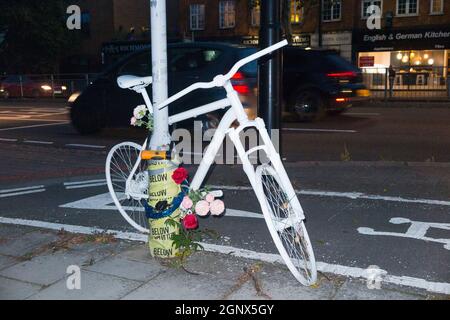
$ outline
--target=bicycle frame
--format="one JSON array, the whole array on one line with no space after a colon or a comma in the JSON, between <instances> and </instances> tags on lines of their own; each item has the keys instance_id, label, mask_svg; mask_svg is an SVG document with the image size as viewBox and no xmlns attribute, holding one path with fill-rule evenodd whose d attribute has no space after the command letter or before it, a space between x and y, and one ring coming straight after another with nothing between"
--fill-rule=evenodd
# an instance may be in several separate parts
<instances>
[{"instance_id":1,"label":"bicycle frame","mask_svg":"<svg viewBox=\"0 0 450 320\"><path fill-rule=\"evenodd\" d=\"M273 145L264 122L260 117L253 120L249 120L247 115L237 93L234 89L230 80L226 80L223 86L227 94L226 98L198 107L192 109L169 117L169 126L188 119L194 118L200 115L231 106L231 108L225 113L220 122L208 147L205 152L198 168L191 183L190 188L197 191L201 186L227 134L233 143L243 166L244 171L248 177L252 187L256 192L256 174L253 166L250 161L249 156L253 153L261 150L265 152L267 157L276 170L282 177L287 179L287 174L282 163L280 156ZM263 144L254 147L246 151L239 137L240 131L250 127L255 127L260 134ZM147 199L149 195L141 194L134 194L128 191L132 179L140 163L141 159L140 156L126 182L127 197L142 198ZM235 128L230 127L237 119L240 125ZM141 149L144 150L147 144L146 139ZM304 220L303 211L300 207L301 214L300 218ZM290 198L295 195L289 195ZM257 193L257 197L261 196Z\"/></svg>"}]
</instances>

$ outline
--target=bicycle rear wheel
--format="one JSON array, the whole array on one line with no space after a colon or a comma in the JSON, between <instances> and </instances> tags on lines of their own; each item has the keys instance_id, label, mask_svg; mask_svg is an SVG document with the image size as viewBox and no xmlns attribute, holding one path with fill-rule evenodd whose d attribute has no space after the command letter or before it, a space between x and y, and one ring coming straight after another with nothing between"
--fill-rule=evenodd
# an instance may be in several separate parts
<instances>
[{"instance_id":1,"label":"bicycle rear wheel","mask_svg":"<svg viewBox=\"0 0 450 320\"><path fill-rule=\"evenodd\" d=\"M138 160L140 162L130 182L129 191L136 195L143 194L147 194L148 180L147 172L145 166L145 161L140 161L141 146L132 142L123 142L113 147L108 154L106 164L106 178L109 191L116 206L121 214L129 224L139 231L145 233L149 232L148 220L143 207L138 196L131 196L126 193L126 182Z\"/></svg>"},{"instance_id":2,"label":"bicycle rear wheel","mask_svg":"<svg viewBox=\"0 0 450 320\"><path fill-rule=\"evenodd\" d=\"M310 240L307 231L303 222L303 212L301 206L289 180L281 177L271 165L264 164L256 168L256 190L267 225L271 235L280 254L289 269L298 281L304 285L310 285L316 282L317 275L315 259Z\"/></svg>"}]
</instances>

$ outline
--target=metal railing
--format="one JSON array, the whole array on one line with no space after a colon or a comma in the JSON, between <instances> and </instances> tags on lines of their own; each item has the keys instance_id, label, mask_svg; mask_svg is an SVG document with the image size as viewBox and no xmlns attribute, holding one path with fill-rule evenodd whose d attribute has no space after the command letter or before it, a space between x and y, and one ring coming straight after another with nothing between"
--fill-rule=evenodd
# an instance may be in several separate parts
<instances>
[{"instance_id":1,"label":"metal railing","mask_svg":"<svg viewBox=\"0 0 450 320\"><path fill-rule=\"evenodd\" d=\"M450 99L450 81L448 76L444 67L417 67L413 68L394 68L395 76L389 72L389 68L362 68L363 83L371 90L371 96L376 99L393 99L406 99L417 100L421 99L432 100L446 100Z\"/></svg>"},{"instance_id":2,"label":"metal railing","mask_svg":"<svg viewBox=\"0 0 450 320\"><path fill-rule=\"evenodd\" d=\"M97 76L97 74L34 74L12 75L0 75L0 98L67 98L74 93L84 90Z\"/></svg>"}]
</instances>

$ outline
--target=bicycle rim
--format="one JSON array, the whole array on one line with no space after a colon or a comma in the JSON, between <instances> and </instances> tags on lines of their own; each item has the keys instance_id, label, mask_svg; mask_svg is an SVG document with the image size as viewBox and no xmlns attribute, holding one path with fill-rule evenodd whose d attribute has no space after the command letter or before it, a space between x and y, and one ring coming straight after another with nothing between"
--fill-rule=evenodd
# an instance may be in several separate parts
<instances>
[{"instance_id":1,"label":"bicycle rim","mask_svg":"<svg viewBox=\"0 0 450 320\"><path fill-rule=\"evenodd\" d=\"M266 222L271 235L280 254L291 272L299 282L305 285L310 285L316 282L317 276L316 265L314 255L309 237L307 231L301 218L303 216L299 210L302 210L296 195L293 191L289 181L284 183L272 166L265 164L258 167L256 171L257 191L262 199L260 200ZM293 194L291 198L286 195ZM292 189L289 193L287 188Z\"/></svg>"},{"instance_id":2,"label":"bicycle rim","mask_svg":"<svg viewBox=\"0 0 450 320\"><path fill-rule=\"evenodd\" d=\"M126 182L140 156L141 146L132 142L124 142L113 147L109 152L106 163L106 178L109 191L114 202L119 211L126 221L140 232L149 233L148 219L146 218L145 211L139 200L131 197L127 197L125 193ZM132 183L139 189L138 182L145 178L146 170L144 161L140 163L132 179ZM146 188L141 187L139 191L143 193L147 193Z\"/></svg>"}]
</instances>

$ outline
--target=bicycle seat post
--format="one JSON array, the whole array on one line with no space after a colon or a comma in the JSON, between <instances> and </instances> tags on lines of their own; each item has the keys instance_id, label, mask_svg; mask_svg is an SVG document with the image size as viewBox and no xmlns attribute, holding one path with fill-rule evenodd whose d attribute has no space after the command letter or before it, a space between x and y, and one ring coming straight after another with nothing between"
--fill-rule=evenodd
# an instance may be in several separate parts
<instances>
[{"instance_id":1,"label":"bicycle seat post","mask_svg":"<svg viewBox=\"0 0 450 320\"><path fill-rule=\"evenodd\" d=\"M150 114L153 114L153 107L151 101L145 88L143 88L139 90L139 93L142 95L148 110Z\"/></svg>"}]
</instances>

